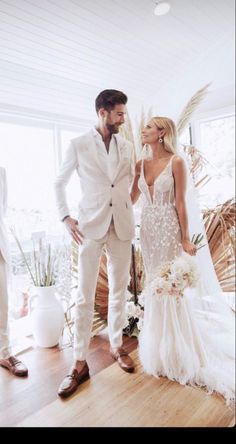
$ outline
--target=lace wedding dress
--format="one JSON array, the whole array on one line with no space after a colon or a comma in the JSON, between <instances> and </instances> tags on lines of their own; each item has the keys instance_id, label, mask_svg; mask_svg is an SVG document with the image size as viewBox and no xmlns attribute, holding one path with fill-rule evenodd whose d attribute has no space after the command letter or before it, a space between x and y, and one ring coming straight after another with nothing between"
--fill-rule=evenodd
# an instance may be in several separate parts
<instances>
[{"instance_id":1,"label":"lace wedding dress","mask_svg":"<svg viewBox=\"0 0 236 444\"><path fill-rule=\"evenodd\" d=\"M213 297L209 293L204 295L200 277L198 288L186 290L183 298L169 295L157 295L153 283L158 274L158 269L165 263L173 260L182 253L181 234L177 213L175 208L174 187L174 179L172 173L172 157L166 167L156 179L152 187L148 186L145 179L143 161L138 185L141 192L141 203L142 207L140 231L140 239L146 278L145 287L143 292L144 302L144 324L139 336L139 354L142 366L146 372L155 376L165 376L182 384L205 387L208 392L218 391L229 401L234 400L235 393L234 342L234 318L232 310L225 303L223 311L220 298L218 308L217 297L223 298L222 294Z\"/></svg>"}]
</instances>

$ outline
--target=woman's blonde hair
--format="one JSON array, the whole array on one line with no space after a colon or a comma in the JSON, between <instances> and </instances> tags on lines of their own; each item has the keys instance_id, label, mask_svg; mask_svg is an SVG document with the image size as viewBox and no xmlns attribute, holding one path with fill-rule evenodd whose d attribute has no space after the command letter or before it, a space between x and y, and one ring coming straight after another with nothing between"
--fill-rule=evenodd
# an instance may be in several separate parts
<instances>
[{"instance_id":1,"label":"woman's blonde hair","mask_svg":"<svg viewBox=\"0 0 236 444\"><path fill-rule=\"evenodd\" d=\"M166 151L173 153L176 153L177 149L177 132L175 124L170 118L164 117L160 117L156 116L158 117L152 117L151 119L157 127L159 130L164 129L165 133L163 137L163 145Z\"/></svg>"}]
</instances>

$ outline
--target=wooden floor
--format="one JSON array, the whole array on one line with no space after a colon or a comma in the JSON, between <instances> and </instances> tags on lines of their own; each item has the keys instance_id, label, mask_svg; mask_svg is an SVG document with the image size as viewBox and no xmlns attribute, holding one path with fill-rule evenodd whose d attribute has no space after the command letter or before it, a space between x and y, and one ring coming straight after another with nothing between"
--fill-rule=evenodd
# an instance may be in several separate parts
<instances>
[{"instance_id":1,"label":"wooden floor","mask_svg":"<svg viewBox=\"0 0 236 444\"><path fill-rule=\"evenodd\" d=\"M7 370L0 367L0 427L10 427L14 426L20 421L57 399L57 390L62 380L67 374L72 362L73 353L72 348L67 348L60 350L56 347L51 349L41 348L31 348L18 356L27 366L29 370L29 376L26 378L18 378L13 376ZM109 345L108 338L106 333L100 333L99 335L92 338L87 359L92 377L99 372L114 363L114 361L109 352ZM124 348L129 352L133 350L137 347L137 341L135 337L130 338L124 334L123 340L124 342Z\"/></svg>"},{"instance_id":2,"label":"wooden floor","mask_svg":"<svg viewBox=\"0 0 236 444\"><path fill-rule=\"evenodd\" d=\"M30 376L26 379L13 378L7 371L1 370L1 381L0 426L33 427L234 427L234 411L231 407L227 407L221 397L215 395L209 396L203 390L182 386L165 378L156 379L143 373L138 361L136 347L137 343L134 338L124 337L126 351L134 350L131 354L136 362L137 368L134 374L126 374L110 357L108 341L102 335L92 339L88 361L92 378L80 386L72 397L66 400L59 399L56 394L58 386L67 371L71 360L72 350L66 349L60 352L56 349L36 349L25 354L24 359L31 369Z\"/></svg>"}]
</instances>

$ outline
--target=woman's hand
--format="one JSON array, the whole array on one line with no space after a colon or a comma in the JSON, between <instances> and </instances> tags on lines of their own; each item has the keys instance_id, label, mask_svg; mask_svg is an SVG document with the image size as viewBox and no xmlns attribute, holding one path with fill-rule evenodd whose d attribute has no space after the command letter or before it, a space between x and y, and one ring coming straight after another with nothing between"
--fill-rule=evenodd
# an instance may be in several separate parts
<instances>
[{"instance_id":1,"label":"woman's hand","mask_svg":"<svg viewBox=\"0 0 236 444\"><path fill-rule=\"evenodd\" d=\"M182 243L183 248L185 252L192 256L195 256L197 251L197 249L196 245L191 242L188 240L183 240Z\"/></svg>"}]
</instances>

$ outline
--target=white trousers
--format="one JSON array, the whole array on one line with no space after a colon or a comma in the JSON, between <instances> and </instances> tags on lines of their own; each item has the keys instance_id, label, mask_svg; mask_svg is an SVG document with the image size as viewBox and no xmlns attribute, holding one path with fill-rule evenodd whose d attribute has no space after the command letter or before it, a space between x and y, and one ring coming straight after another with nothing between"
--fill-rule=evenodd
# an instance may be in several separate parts
<instances>
[{"instance_id":1,"label":"white trousers","mask_svg":"<svg viewBox=\"0 0 236 444\"><path fill-rule=\"evenodd\" d=\"M78 289L76 301L75 318L74 353L75 360L85 360L87 355L90 340L93 321L95 293L99 271L100 259L104 246L106 250L109 292L108 303L108 331L110 343L112 348L120 347L122 344L122 335L125 319L126 292L129 281L130 262L131 260L131 240L125 241L121 241L116 234L113 223L112 222L107 233L101 240L96 240L84 239L82 244L79 248L78 277Z\"/></svg>"},{"instance_id":2,"label":"white trousers","mask_svg":"<svg viewBox=\"0 0 236 444\"><path fill-rule=\"evenodd\" d=\"M5 261L0 250L0 359L6 359L11 355L11 351L9 346L8 325L8 301L7 278L7 266Z\"/></svg>"}]
</instances>

